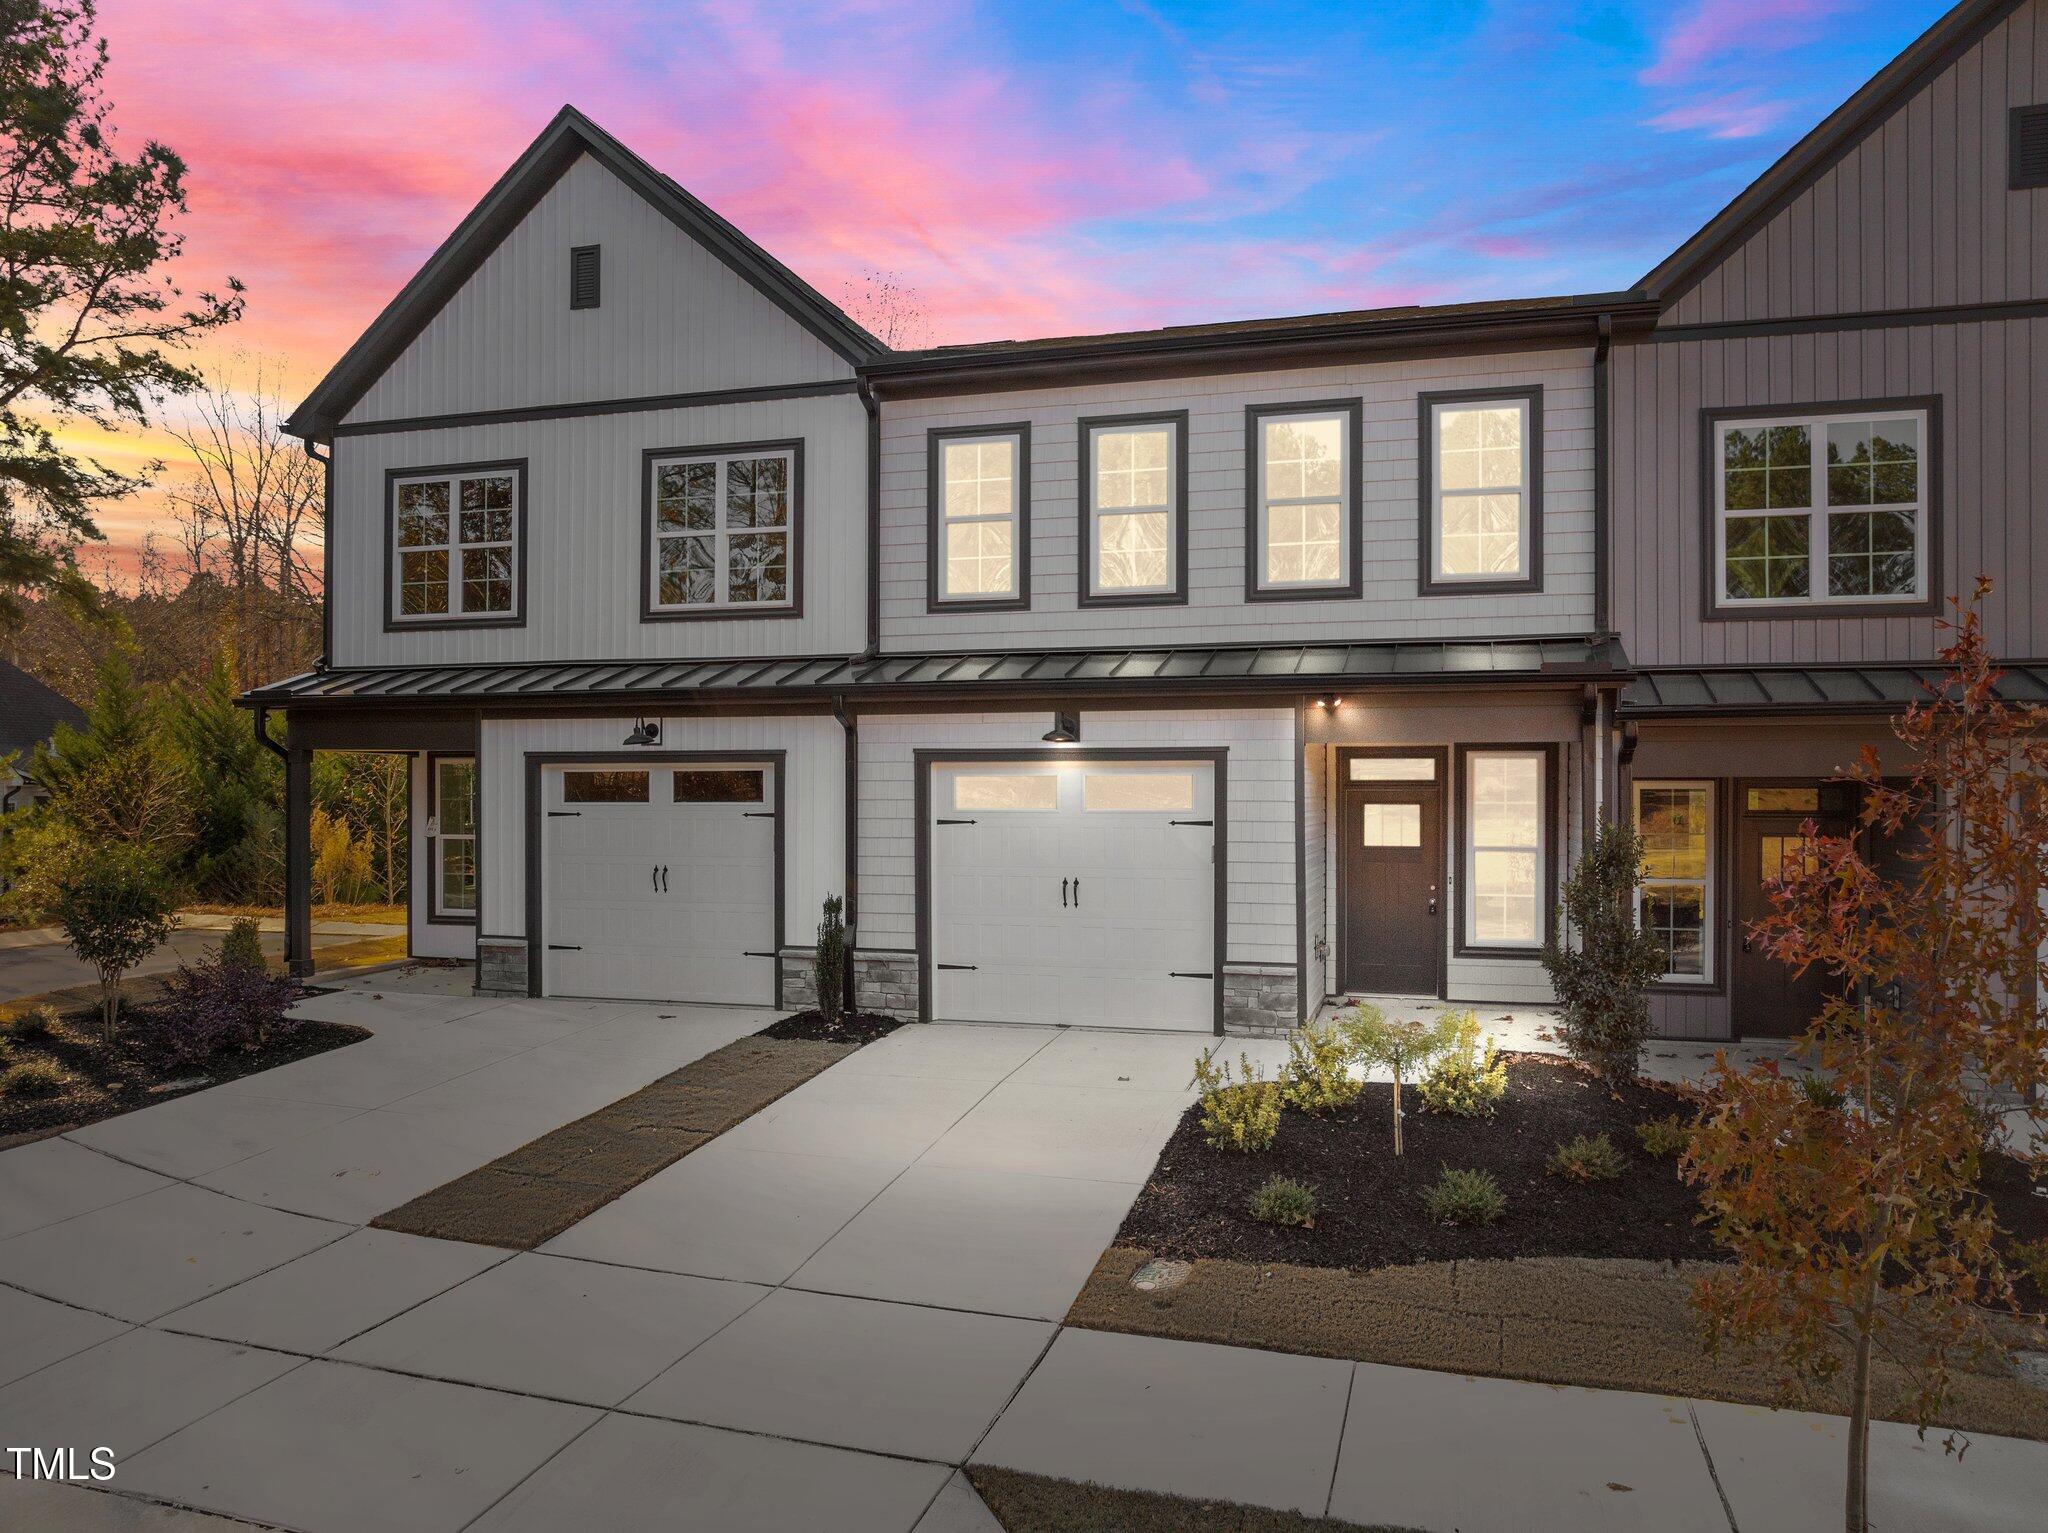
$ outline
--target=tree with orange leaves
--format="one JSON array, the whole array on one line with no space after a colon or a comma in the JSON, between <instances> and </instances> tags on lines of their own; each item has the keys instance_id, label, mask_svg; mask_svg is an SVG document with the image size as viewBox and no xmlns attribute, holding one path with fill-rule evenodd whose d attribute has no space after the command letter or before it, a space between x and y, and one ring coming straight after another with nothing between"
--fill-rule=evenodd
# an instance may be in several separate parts
<instances>
[{"instance_id":1,"label":"tree with orange leaves","mask_svg":"<svg viewBox=\"0 0 2048 1533\"><path fill-rule=\"evenodd\" d=\"M1869 748L1845 778L1861 786L1860 832L1852 838L1821 838L1810 821L1753 935L1795 972L1817 967L1831 977L1830 999L1791 1052L1809 1074L1782 1071L1774 1060L1735 1070L1723 1055L1683 1167L1701 1195L1715 1237L1736 1259L1694 1290L1712 1351L1730 1343L1764 1347L1795 1378L1824 1384L1846 1374L1851 1416L1844 1507L1848 1533L1868 1529L1868 1445L1874 1359L1887 1359L1908 1379L1906 1402L1923 1432L1942 1408L1954 1367L2010 1344L1997 1316L2021 1314L2019 1264L1979 1183L1986 1154L2013 1153L2035 1176L2048 1169L2040 1088L2048 1055L2048 965L2044 965L2044 866L2048 866L2048 709L2003 703L1977 611L1991 584L1980 579L1974 601L1959 605L1942 658L1945 674L1893 724L1913 764L1888 781Z\"/></svg>"}]
</instances>

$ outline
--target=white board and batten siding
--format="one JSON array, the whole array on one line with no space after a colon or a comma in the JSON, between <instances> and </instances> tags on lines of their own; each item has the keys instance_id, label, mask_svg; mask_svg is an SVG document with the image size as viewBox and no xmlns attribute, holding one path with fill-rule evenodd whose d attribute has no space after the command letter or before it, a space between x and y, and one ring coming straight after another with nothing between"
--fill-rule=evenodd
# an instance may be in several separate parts
<instances>
[{"instance_id":1,"label":"white board and batten siding","mask_svg":"<svg viewBox=\"0 0 2048 1533\"><path fill-rule=\"evenodd\" d=\"M1305 369L1121 382L882 402L881 619L884 649L900 651L1145 643L1215 644L1263 642L1282 628L1290 642L1586 632L1593 621L1593 422L1590 348L1352 363ZM1543 388L1544 587L1540 592L1420 597L1419 577L1418 395L1429 391ZM1363 406L1363 598L1245 602L1245 426L1247 406L1358 398ZM1188 604L1145 608L1080 608L1076 597L1084 552L1079 530L1079 418L1188 410ZM1031 423L1031 609L1025 612L927 613L928 430L1019 422Z\"/></svg>"},{"instance_id":2,"label":"white board and batten siding","mask_svg":"<svg viewBox=\"0 0 2048 1533\"><path fill-rule=\"evenodd\" d=\"M1226 963L1291 964L1295 961L1294 714L1291 708L1222 711L1196 710L1083 711L1080 746L1227 751L1227 932ZM862 718L859 730L859 849L861 876L858 947L862 951L913 951L916 945L916 854L915 751L1016 749L1026 755L1042 751L1051 714L1028 711L940 716L880 713Z\"/></svg>"},{"instance_id":3,"label":"white board and batten siding","mask_svg":"<svg viewBox=\"0 0 2048 1533\"><path fill-rule=\"evenodd\" d=\"M1560 882L1568 872L1583 835L1583 760L1577 694L1556 692L1510 699L1471 697L1453 703L1376 698L1367 703L1341 702L1334 711L1311 705L1305 715L1311 785L1319 782L1319 812L1326 827L1340 824L1335 750L1341 746L1443 748L1451 775L1444 792L1445 876L1445 991L1450 1001L1489 1004L1546 1003L1554 999L1547 975L1535 957L1458 954L1456 902L1463 898L1463 854L1456 838L1460 817L1451 796L1456 790L1456 746L1555 745L1555 814L1546 828L1557 853ZM1310 942L1320 932L1328 950L1325 984L1333 990L1337 982L1339 876L1335 835L1311 836L1308 855L1320 870L1307 881Z\"/></svg>"},{"instance_id":4,"label":"white board and batten siding","mask_svg":"<svg viewBox=\"0 0 2048 1533\"><path fill-rule=\"evenodd\" d=\"M584 155L571 165L347 414L346 423L802 383L852 377L852 367L835 351L596 161ZM594 309L569 308L569 252L588 244L601 246L601 303Z\"/></svg>"},{"instance_id":5,"label":"white board and batten siding","mask_svg":"<svg viewBox=\"0 0 2048 1533\"><path fill-rule=\"evenodd\" d=\"M787 753L784 769L784 933L793 944L809 943L826 896L844 893L844 735L830 717L772 717L663 718L660 746L646 752ZM526 757L606 752L606 765L631 763L636 753L620 744L635 722L633 717L484 720L479 765L479 825L483 854L479 875L480 931L485 937L526 938Z\"/></svg>"}]
</instances>

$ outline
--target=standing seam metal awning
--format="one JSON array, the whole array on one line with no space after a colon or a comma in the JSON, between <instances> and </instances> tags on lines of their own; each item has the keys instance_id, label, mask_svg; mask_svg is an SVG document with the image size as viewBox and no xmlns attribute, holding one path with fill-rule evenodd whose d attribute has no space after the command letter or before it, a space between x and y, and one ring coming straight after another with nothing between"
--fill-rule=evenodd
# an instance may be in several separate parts
<instances>
[{"instance_id":1,"label":"standing seam metal awning","mask_svg":"<svg viewBox=\"0 0 2048 1533\"><path fill-rule=\"evenodd\" d=\"M1892 714L1929 695L1945 673L1935 665L1729 668L1656 668L1638 671L1623 694L1619 716L1628 719L1724 716L1742 714ZM2018 662L2007 665L1995 691L2005 703L2048 703L2048 662Z\"/></svg>"},{"instance_id":2,"label":"standing seam metal awning","mask_svg":"<svg viewBox=\"0 0 2048 1533\"><path fill-rule=\"evenodd\" d=\"M1569 683L1620 679L1628 670L1617 639L1600 635L1529 641L1406 641L1381 643L952 653L764 660L629 661L372 668L312 672L254 689L240 700L247 706L312 706L429 705L615 698L627 702L745 697L767 702L790 697L835 693L945 696L951 692L1057 690L1330 688L1353 684L1389 685L1479 681Z\"/></svg>"}]
</instances>

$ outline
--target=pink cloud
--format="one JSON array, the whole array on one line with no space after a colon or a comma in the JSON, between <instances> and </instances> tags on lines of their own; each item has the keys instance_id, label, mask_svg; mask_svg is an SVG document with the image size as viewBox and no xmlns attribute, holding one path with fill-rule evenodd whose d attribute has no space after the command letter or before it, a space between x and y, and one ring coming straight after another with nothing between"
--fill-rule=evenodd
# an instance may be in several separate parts
<instances>
[{"instance_id":1,"label":"pink cloud","mask_svg":"<svg viewBox=\"0 0 2048 1533\"><path fill-rule=\"evenodd\" d=\"M1649 125L1665 132L1701 132L1718 139L1738 139L1758 136L1775 126L1790 107L1788 102L1759 100L1745 92L1731 92L1706 96L1673 108L1649 119Z\"/></svg>"},{"instance_id":2,"label":"pink cloud","mask_svg":"<svg viewBox=\"0 0 2048 1533\"><path fill-rule=\"evenodd\" d=\"M1637 75L1642 84L1667 86L1689 82L1711 67L1740 56L1768 56L1812 41L1826 20L1850 8L1853 0L1699 0L1662 38L1652 64Z\"/></svg>"}]
</instances>

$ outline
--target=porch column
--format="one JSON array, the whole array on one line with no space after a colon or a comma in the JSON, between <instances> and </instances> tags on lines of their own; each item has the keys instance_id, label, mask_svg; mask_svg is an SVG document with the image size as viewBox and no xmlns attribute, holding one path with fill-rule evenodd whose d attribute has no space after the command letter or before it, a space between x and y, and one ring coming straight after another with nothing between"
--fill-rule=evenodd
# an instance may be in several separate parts
<instances>
[{"instance_id":1,"label":"porch column","mask_svg":"<svg viewBox=\"0 0 2048 1533\"><path fill-rule=\"evenodd\" d=\"M288 972L295 977L308 977L313 973L310 826L312 749L288 742L285 766L285 954Z\"/></svg>"}]
</instances>

